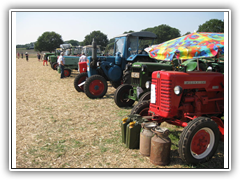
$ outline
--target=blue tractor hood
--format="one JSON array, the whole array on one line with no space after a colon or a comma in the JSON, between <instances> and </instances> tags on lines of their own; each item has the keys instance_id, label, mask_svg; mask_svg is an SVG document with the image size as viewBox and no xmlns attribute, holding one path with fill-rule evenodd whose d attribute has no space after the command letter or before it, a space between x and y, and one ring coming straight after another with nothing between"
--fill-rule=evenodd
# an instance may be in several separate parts
<instances>
[{"instance_id":1,"label":"blue tractor hood","mask_svg":"<svg viewBox=\"0 0 240 180\"><path fill-rule=\"evenodd\" d=\"M101 63L98 65L103 64L108 64L109 66L113 66L115 61L115 56L97 56L97 62ZM88 77L92 76L93 75L98 74L97 71L100 67L99 66L95 69L96 68L90 68L90 64L93 60L92 56L88 56L87 59L87 67Z\"/></svg>"}]
</instances>

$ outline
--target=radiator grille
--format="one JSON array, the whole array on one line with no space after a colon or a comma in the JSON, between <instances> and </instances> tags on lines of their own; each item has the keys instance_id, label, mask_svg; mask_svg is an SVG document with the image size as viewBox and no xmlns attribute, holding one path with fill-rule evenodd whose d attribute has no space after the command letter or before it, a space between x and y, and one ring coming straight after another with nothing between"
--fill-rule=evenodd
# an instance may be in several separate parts
<instances>
[{"instance_id":1,"label":"radiator grille","mask_svg":"<svg viewBox=\"0 0 240 180\"><path fill-rule=\"evenodd\" d=\"M139 86L140 82L140 78L131 78L132 80L132 85ZM141 68L132 68L132 72L139 72L140 74Z\"/></svg>"},{"instance_id":2,"label":"radiator grille","mask_svg":"<svg viewBox=\"0 0 240 180\"><path fill-rule=\"evenodd\" d=\"M158 105L160 106L160 110L166 112L170 112L171 108L171 91L172 87L171 89L172 84L171 80L161 79L159 83L160 85L159 91L160 97L160 101Z\"/></svg>"}]
</instances>

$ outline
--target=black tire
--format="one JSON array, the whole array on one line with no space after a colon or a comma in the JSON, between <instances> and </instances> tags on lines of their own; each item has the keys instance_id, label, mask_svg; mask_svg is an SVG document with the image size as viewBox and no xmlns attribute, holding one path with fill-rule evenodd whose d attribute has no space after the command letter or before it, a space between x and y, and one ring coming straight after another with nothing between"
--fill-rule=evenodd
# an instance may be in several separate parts
<instances>
[{"instance_id":1,"label":"black tire","mask_svg":"<svg viewBox=\"0 0 240 180\"><path fill-rule=\"evenodd\" d=\"M64 69L64 77L69 77L71 74L71 70L69 69Z\"/></svg>"},{"instance_id":2,"label":"black tire","mask_svg":"<svg viewBox=\"0 0 240 180\"><path fill-rule=\"evenodd\" d=\"M81 73L75 77L74 81L74 85L75 89L79 92L84 92L84 86L83 84L80 88L78 85L85 81L86 81L86 80L88 76L87 72L83 72L85 73Z\"/></svg>"},{"instance_id":3,"label":"black tire","mask_svg":"<svg viewBox=\"0 0 240 180\"><path fill-rule=\"evenodd\" d=\"M147 92L145 92L140 98L138 102L139 103L143 101L150 100L151 94L151 92L149 91Z\"/></svg>"},{"instance_id":4,"label":"black tire","mask_svg":"<svg viewBox=\"0 0 240 180\"><path fill-rule=\"evenodd\" d=\"M135 101L131 99L128 98L129 92L129 91L134 88L131 85L127 84L123 84L117 88L114 94L114 100L117 106L120 107L128 107L132 106Z\"/></svg>"},{"instance_id":5,"label":"black tire","mask_svg":"<svg viewBox=\"0 0 240 180\"><path fill-rule=\"evenodd\" d=\"M51 67L53 70L57 70L58 64L59 63L55 62L53 63L52 63Z\"/></svg>"},{"instance_id":6,"label":"black tire","mask_svg":"<svg viewBox=\"0 0 240 180\"><path fill-rule=\"evenodd\" d=\"M147 101L143 101L134 106L134 107L131 112L131 115L138 114L142 116L146 116L150 115L148 113L150 102L151 101L145 100Z\"/></svg>"},{"instance_id":7,"label":"black tire","mask_svg":"<svg viewBox=\"0 0 240 180\"><path fill-rule=\"evenodd\" d=\"M200 163L205 162L211 159L217 149L219 141L220 136L220 132L219 131L218 126L214 121L209 118L205 117L199 117L188 123L188 126L185 127L180 137L179 144L179 155L184 162L191 164L196 164Z\"/></svg>"},{"instance_id":8,"label":"black tire","mask_svg":"<svg viewBox=\"0 0 240 180\"><path fill-rule=\"evenodd\" d=\"M92 99L101 98L106 94L108 87L107 82L105 78L99 75L94 75L90 77L86 80L84 87L84 91L87 96Z\"/></svg>"}]
</instances>

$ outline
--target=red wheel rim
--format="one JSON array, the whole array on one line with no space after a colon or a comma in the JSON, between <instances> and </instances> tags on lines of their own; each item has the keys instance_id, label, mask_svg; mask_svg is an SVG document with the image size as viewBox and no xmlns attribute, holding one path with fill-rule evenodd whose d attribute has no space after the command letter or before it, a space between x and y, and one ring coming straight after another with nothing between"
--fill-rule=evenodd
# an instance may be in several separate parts
<instances>
[{"instance_id":1,"label":"red wheel rim","mask_svg":"<svg viewBox=\"0 0 240 180\"><path fill-rule=\"evenodd\" d=\"M205 149L207 149L210 142L210 137L209 133L204 130L201 130L197 132L194 136L191 143L191 151L196 154L198 155L201 154L207 150Z\"/></svg>"},{"instance_id":2,"label":"red wheel rim","mask_svg":"<svg viewBox=\"0 0 240 180\"><path fill-rule=\"evenodd\" d=\"M100 80L95 80L91 82L89 86L89 90L93 95L97 96L103 93L104 89L104 83Z\"/></svg>"},{"instance_id":3,"label":"red wheel rim","mask_svg":"<svg viewBox=\"0 0 240 180\"><path fill-rule=\"evenodd\" d=\"M78 85L85 81L87 77L88 76L85 76L81 77L78 81ZM83 85L79 87L81 90L84 90L84 85Z\"/></svg>"},{"instance_id":4,"label":"red wheel rim","mask_svg":"<svg viewBox=\"0 0 240 180\"><path fill-rule=\"evenodd\" d=\"M57 69L57 64L56 64L52 67L55 69Z\"/></svg>"},{"instance_id":5,"label":"red wheel rim","mask_svg":"<svg viewBox=\"0 0 240 180\"><path fill-rule=\"evenodd\" d=\"M70 75L70 71L68 70L64 70L64 76L67 77Z\"/></svg>"}]
</instances>

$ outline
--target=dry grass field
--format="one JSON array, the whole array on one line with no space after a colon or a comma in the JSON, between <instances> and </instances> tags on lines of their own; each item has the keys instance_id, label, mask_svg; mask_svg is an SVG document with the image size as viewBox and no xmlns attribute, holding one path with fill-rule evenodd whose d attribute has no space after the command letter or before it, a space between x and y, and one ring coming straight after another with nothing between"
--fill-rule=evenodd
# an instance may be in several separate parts
<instances>
[{"instance_id":1,"label":"dry grass field","mask_svg":"<svg viewBox=\"0 0 240 180\"><path fill-rule=\"evenodd\" d=\"M62 80L57 71L52 70L50 66L44 66L35 58L30 58L28 62L24 59L16 59L16 66L16 141L16 167L19 168L212 168L223 168L224 157L223 148L223 144L221 141L217 152L211 161L195 166L186 164L178 157L177 147L178 139L182 129L171 125L163 124L169 128L171 132L172 145L171 154L171 163L167 166L158 166L151 164L148 157L143 157L138 150L131 150L127 148L121 142L121 137L120 120L130 113L131 108L120 108L115 105L113 97L115 89L109 85L108 91L104 98L92 100L87 97L84 93L80 93L76 91L73 85L74 78L79 73L74 70L71 76Z\"/></svg>"}]
</instances>

